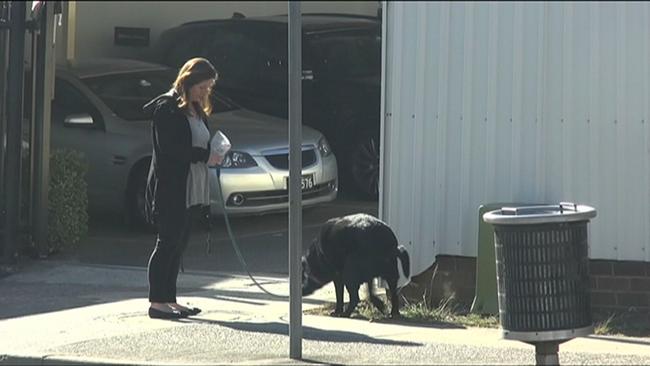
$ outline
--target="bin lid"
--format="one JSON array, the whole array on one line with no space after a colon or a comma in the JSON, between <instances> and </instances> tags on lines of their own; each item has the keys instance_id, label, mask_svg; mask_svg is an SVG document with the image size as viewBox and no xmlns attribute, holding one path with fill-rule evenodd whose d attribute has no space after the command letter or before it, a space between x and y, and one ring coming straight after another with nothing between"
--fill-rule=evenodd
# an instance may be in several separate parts
<instances>
[{"instance_id":1,"label":"bin lid","mask_svg":"<svg viewBox=\"0 0 650 366\"><path fill-rule=\"evenodd\" d=\"M483 220L488 223L493 224L520 225L531 224L556 223L583 221L587 221L596 216L596 211L593 207L567 202L560 202L559 204L551 205L524 206L514 207L506 207L488 212L483 215Z\"/></svg>"}]
</instances>

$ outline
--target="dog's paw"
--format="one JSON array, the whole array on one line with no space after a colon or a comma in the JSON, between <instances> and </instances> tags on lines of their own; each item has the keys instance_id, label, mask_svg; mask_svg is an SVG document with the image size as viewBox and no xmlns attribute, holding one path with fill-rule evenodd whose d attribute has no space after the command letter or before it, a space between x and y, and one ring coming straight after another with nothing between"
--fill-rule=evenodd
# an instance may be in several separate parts
<instances>
[{"instance_id":1,"label":"dog's paw","mask_svg":"<svg viewBox=\"0 0 650 366\"><path fill-rule=\"evenodd\" d=\"M381 300L377 299L372 299L371 297L371 301L372 303L382 315L385 314L386 310L386 308L384 304Z\"/></svg>"},{"instance_id":2,"label":"dog's paw","mask_svg":"<svg viewBox=\"0 0 650 366\"><path fill-rule=\"evenodd\" d=\"M334 311L329 314L329 315L333 317L341 317L343 316L343 312L339 311Z\"/></svg>"}]
</instances>

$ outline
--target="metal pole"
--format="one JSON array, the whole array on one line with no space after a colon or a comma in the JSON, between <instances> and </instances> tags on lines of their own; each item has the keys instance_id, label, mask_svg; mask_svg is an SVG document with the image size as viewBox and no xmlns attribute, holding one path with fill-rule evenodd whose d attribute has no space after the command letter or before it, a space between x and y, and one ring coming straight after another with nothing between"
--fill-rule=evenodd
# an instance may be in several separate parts
<instances>
[{"instance_id":1,"label":"metal pole","mask_svg":"<svg viewBox=\"0 0 650 366\"><path fill-rule=\"evenodd\" d=\"M9 27L9 2L3 0L0 4L0 24L4 25L0 29L0 210L2 210L0 218L3 222L0 226L4 224L5 200L4 196L5 192L4 180L6 148L5 144L6 128L6 87L7 77L8 51L9 41L8 43Z\"/></svg>"},{"instance_id":2,"label":"metal pole","mask_svg":"<svg viewBox=\"0 0 650 366\"><path fill-rule=\"evenodd\" d=\"M289 262L290 303L289 320L290 359L302 359L302 300L301 283L302 225L301 156L302 134L301 130L302 120L302 90L301 86L302 78L301 43L302 32L301 27L301 10L299 1L289 1L288 30L289 59L289 155Z\"/></svg>"},{"instance_id":3,"label":"metal pole","mask_svg":"<svg viewBox=\"0 0 650 366\"><path fill-rule=\"evenodd\" d=\"M386 89L387 81L386 77L387 63L387 46L388 42L387 37L387 9L389 1L380 1L381 17L381 76L380 83L381 87L380 92L380 138L379 142L380 146L379 177L380 177L378 187L379 192L378 203L378 213L380 219L387 221L388 203L384 196L385 192L384 184L386 171L390 163L388 145L386 135L387 127L390 120L387 112L386 97Z\"/></svg>"},{"instance_id":4,"label":"metal pole","mask_svg":"<svg viewBox=\"0 0 650 366\"><path fill-rule=\"evenodd\" d=\"M39 254L43 256L47 254L48 203L50 136L52 89L52 85L54 81L54 34L55 30L54 17L54 4L45 2L44 15L40 27L40 33L38 37L36 76L36 90L35 99L36 109L34 117L35 122L34 137L35 143L34 150L34 180L35 184L33 195L34 200L33 205L33 235Z\"/></svg>"},{"instance_id":5,"label":"metal pole","mask_svg":"<svg viewBox=\"0 0 650 366\"><path fill-rule=\"evenodd\" d=\"M37 73L38 69L37 65L41 56L38 47L38 36L41 27L27 25L31 35L31 60L29 76L29 80L25 79L25 85L30 85L30 95L28 99L24 100L24 103L29 103L29 115L23 118L29 118L29 132L30 138L28 188L27 193L28 197L27 218L29 225L33 224L34 205L35 164L37 144L35 133L36 116L37 108L37 89L39 86ZM33 230L29 229L30 236L33 236Z\"/></svg>"},{"instance_id":6,"label":"metal pole","mask_svg":"<svg viewBox=\"0 0 650 366\"><path fill-rule=\"evenodd\" d=\"M66 35L66 59L68 63L74 61L76 52L76 18L77 12L76 1L66 1L67 7L67 15L66 24L67 28Z\"/></svg>"},{"instance_id":7,"label":"metal pole","mask_svg":"<svg viewBox=\"0 0 650 366\"><path fill-rule=\"evenodd\" d=\"M25 29L26 3L19 1L11 1L10 51L9 56L9 65L7 89L9 91L7 99L7 140L5 182L5 204L6 209L3 254L3 263L9 265L15 262L15 256L18 226L20 214L20 197L21 157L23 110L23 92L25 41Z\"/></svg>"},{"instance_id":8,"label":"metal pole","mask_svg":"<svg viewBox=\"0 0 650 366\"><path fill-rule=\"evenodd\" d=\"M562 342L556 341L548 341L544 342L537 342L534 344L536 348L536 365L559 365L559 359L558 355L559 349L559 344Z\"/></svg>"}]
</instances>

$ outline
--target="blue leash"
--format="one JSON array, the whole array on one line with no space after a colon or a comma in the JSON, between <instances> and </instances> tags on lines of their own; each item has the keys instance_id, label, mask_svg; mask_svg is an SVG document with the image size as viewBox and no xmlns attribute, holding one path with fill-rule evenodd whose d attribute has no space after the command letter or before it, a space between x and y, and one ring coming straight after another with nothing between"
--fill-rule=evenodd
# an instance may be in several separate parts
<instances>
[{"instance_id":1,"label":"blue leash","mask_svg":"<svg viewBox=\"0 0 650 366\"><path fill-rule=\"evenodd\" d=\"M236 253L240 263L250 278L259 289L271 296L284 299L289 299L289 296L275 294L267 290L260 284L256 280L249 271L245 260L241 253L232 230L226 208L220 181L220 168L216 167L217 182L218 188L219 200L221 204L223 214L227 230L232 246ZM211 224L210 224L206 241L206 254L211 255Z\"/></svg>"}]
</instances>

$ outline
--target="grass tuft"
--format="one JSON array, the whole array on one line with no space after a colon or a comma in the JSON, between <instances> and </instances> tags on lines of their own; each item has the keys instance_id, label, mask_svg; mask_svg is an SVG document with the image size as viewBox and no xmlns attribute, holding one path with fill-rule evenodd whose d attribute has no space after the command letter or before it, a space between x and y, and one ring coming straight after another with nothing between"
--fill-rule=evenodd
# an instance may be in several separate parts
<instances>
[{"instance_id":1,"label":"grass tuft","mask_svg":"<svg viewBox=\"0 0 650 366\"><path fill-rule=\"evenodd\" d=\"M471 327L484 327L495 328L499 327L499 321L498 316L490 315L482 315L470 313L457 304L452 297L448 298L441 302L438 306L434 307L429 306L423 297L422 301L412 302L402 297L403 306L399 309L402 316L401 320L410 322L419 323L441 324L450 323ZM390 305L386 295L377 295L386 306L386 310L387 314L382 314L368 300L362 300L352 314L350 318L361 319L365 319L369 321L377 321L389 318ZM335 308L335 303L329 303L321 307L305 311L306 314L315 315L329 315Z\"/></svg>"},{"instance_id":2,"label":"grass tuft","mask_svg":"<svg viewBox=\"0 0 650 366\"><path fill-rule=\"evenodd\" d=\"M424 295L422 300L412 302L402 296L402 306L400 310L402 317L402 321L424 324L451 324L469 327L500 328L498 315L483 315L471 313L464 307L455 302L453 297L446 298L434 307L428 305ZM642 337L650 337L650 325L647 321L639 320L639 313L631 309L630 311L605 314L594 314L594 335L620 335ZM388 319L388 314L381 314L368 300L362 300L352 314L351 318L367 320L373 322ZM305 311L306 314L328 316L335 308L335 303L329 303L321 307ZM387 312L391 309L386 295L376 295L385 303Z\"/></svg>"},{"instance_id":3,"label":"grass tuft","mask_svg":"<svg viewBox=\"0 0 650 366\"><path fill-rule=\"evenodd\" d=\"M640 337L650 337L650 325L644 315L634 309L630 309L627 311L612 312L607 314L596 314L595 318L601 320L597 320L594 325L594 333L598 335L620 335Z\"/></svg>"}]
</instances>

